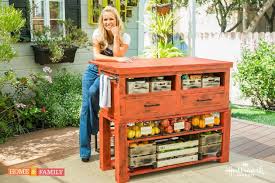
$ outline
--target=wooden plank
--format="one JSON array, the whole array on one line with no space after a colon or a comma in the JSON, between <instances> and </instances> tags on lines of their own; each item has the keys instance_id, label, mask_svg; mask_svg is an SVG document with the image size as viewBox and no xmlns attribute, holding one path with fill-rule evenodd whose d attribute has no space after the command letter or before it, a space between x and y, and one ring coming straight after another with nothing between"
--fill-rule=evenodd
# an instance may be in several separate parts
<instances>
[{"instance_id":1,"label":"wooden plank","mask_svg":"<svg viewBox=\"0 0 275 183\"><path fill-rule=\"evenodd\" d=\"M128 167L128 156L127 137L127 125L125 124L119 124L117 121L115 124L115 176L117 183L124 183L128 181L129 180Z\"/></svg>"},{"instance_id":2,"label":"wooden plank","mask_svg":"<svg viewBox=\"0 0 275 183\"><path fill-rule=\"evenodd\" d=\"M234 137L246 137L252 140L256 140L255 139L271 135L273 132L274 134L273 130L267 130L263 131L262 128L256 128L254 129L249 132L245 132L241 134L230 137L232 138L232 141L230 142L234 142L236 138Z\"/></svg>"},{"instance_id":3,"label":"wooden plank","mask_svg":"<svg viewBox=\"0 0 275 183\"><path fill-rule=\"evenodd\" d=\"M271 131L271 133L275 131L272 129L259 126L259 127L248 130L243 132L243 133L236 134L234 135L245 136L253 136L251 135L259 133L263 135L270 134Z\"/></svg>"},{"instance_id":4,"label":"wooden plank","mask_svg":"<svg viewBox=\"0 0 275 183\"><path fill-rule=\"evenodd\" d=\"M177 164L188 162L190 162L197 161L198 159L198 155L192 155L188 156L178 157L177 158L162 160L158 160L157 163L157 167L161 167L168 166L172 165Z\"/></svg>"},{"instance_id":5,"label":"wooden plank","mask_svg":"<svg viewBox=\"0 0 275 183\"><path fill-rule=\"evenodd\" d=\"M247 137L252 140L256 140L255 139L264 137L269 136L271 139L271 135L275 134L274 133L274 131L272 130L266 130L264 131L260 128L258 128L252 131L251 129L251 132L243 132L245 133L238 135L240 136Z\"/></svg>"},{"instance_id":6,"label":"wooden plank","mask_svg":"<svg viewBox=\"0 0 275 183\"><path fill-rule=\"evenodd\" d=\"M100 113L99 124L100 144L100 167L103 171L112 169L111 156L111 137L110 124L108 120L101 114ZM102 143L103 142L105 143Z\"/></svg>"},{"instance_id":7,"label":"wooden plank","mask_svg":"<svg viewBox=\"0 0 275 183\"><path fill-rule=\"evenodd\" d=\"M221 124L222 124L224 128L222 136L222 141L221 154L221 159L219 159L219 162L224 163L224 162L228 162L229 160L230 142L230 136L231 118L231 113L229 109L227 112L221 113Z\"/></svg>"},{"instance_id":8,"label":"wooden plank","mask_svg":"<svg viewBox=\"0 0 275 183\"><path fill-rule=\"evenodd\" d=\"M240 136L234 139L234 141L232 141L231 148L233 150L242 146L247 143L250 143L251 141L255 141L255 140L263 138L268 138L266 137L270 134L265 134L255 133L255 134L248 136ZM236 139L238 140L235 140Z\"/></svg>"},{"instance_id":9,"label":"wooden plank","mask_svg":"<svg viewBox=\"0 0 275 183\"><path fill-rule=\"evenodd\" d=\"M232 135L232 137L238 134L243 134L241 133L248 132L250 130L257 128L259 127L255 125L250 125L245 127L244 127L234 131Z\"/></svg>"},{"instance_id":10,"label":"wooden plank","mask_svg":"<svg viewBox=\"0 0 275 183\"><path fill-rule=\"evenodd\" d=\"M194 148L189 148L177 150L167 152L161 153L157 153L157 159L162 159L171 157L175 157L185 155L198 153L198 147L192 147Z\"/></svg>"},{"instance_id":11,"label":"wooden plank","mask_svg":"<svg viewBox=\"0 0 275 183\"><path fill-rule=\"evenodd\" d=\"M255 130L260 130L260 128L256 126L250 126L248 127L244 127L243 129L237 131L236 133L236 131L234 132L233 133L231 137L234 138L236 136L244 136L242 135L247 134L245 136L249 135L248 136L251 134L250 131L253 132ZM244 128L245 128L247 129L245 131ZM255 134L257 134L256 132Z\"/></svg>"},{"instance_id":12,"label":"wooden plank","mask_svg":"<svg viewBox=\"0 0 275 183\"><path fill-rule=\"evenodd\" d=\"M237 147L242 145L242 144L246 143L250 141L251 140L245 137L240 136L232 138L230 146L231 151L232 150Z\"/></svg>"},{"instance_id":13,"label":"wooden plank","mask_svg":"<svg viewBox=\"0 0 275 183\"><path fill-rule=\"evenodd\" d=\"M275 146L269 146L269 147L252 155L251 156L258 159L264 159L270 156L275 155Z\"/></svg>"},{"instance_id":14,"label":"wooden plank","mask_svg":"<svg viewBox=\"0 0 275 183\"><path fill-rule=\"evenodd\" d=\"M207 157L209 158L205 158L201 160L189 162L183 163L167 166L156 168L147 168L139 169L133 172L130 172L130 176L132 176L148 173L160 171L169 169L174 168L176 168L184 166L192 165L206 162L219 160L221 158L219 157Z\"/></svg>"},{"instance_id":15,"label":"wooden plank","mask_svg":"<svg viewBox=\"0 0 275 183\"><path fill-rule=\"evenodd\" d=\"M253 142L249 144L251 145L246 148L245 147L243 148L238 149L237 153L238 152L245 153L249 156L259 153L260 153L272 147L274 147L274 145L270 146L265 143L269 141L270 143L274 142L273 140L267 137L265 137L263 138L257 139L257 141L251 141Z\"/></svg>"},{"instance_id":16,"label":"wooden plank","mask_svg":"<svg viewBox=\"0 0 275 183\"><path fill-rule=\"evenodd\" d=\"M263 143L266 145L271 146L275 146L275 138L271 138L267 141Z\"/></svg>"},{"instance_id":17,"label":"wooden plank","mask_svg":"<svg viewBox=\"0 0 275 183\"><path fill-rule=\"evenodd\" d=\"M234 130L245 127L249 125L250 125L250 124L238 122L239 121L232 121L232 127L231 125L232 131L234 128Z\"/></svg>"},{"instance_id":18,"label":"wooden plank","mask_svg":"<svg viewBox=\"0 0 275 183\"><path fill-rule=\"evenodd\" d=\"M252 141L248 147L246 146L242 148L242 146L241 146L237 149L233 149L233 151L237 153L244 154L247 156L252 156L252 155L260 152L270 147L260 142L254 141Z\"/></svg>"},{"instance_id":19,"label":"wooden plank","mask_svg":"<svg viewBox=\"0 0 275 183\"><path fill-rule=\"evenodd\" d=\"M263 160L268 161L274 163L275 163L275 154L272 155L264 158L263 159Z\"/></svg>"}]
</instances>

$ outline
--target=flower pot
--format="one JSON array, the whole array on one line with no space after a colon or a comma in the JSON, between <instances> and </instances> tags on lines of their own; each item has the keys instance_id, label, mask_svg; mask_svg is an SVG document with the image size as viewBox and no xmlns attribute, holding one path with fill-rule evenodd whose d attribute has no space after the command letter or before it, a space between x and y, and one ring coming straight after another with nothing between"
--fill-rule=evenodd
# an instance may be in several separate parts
<instances>
[{"instance_id":1,"label":"flower pot","mask_svg":"<svg viewBox=\"0 0 275 183\"><path fill-rule=\"evenodd\" d=\"M68 63L66 62L72 63L74 62L75 54L78 48L74 46L70 48L65 48L64 50L64 54L62 58L59 62L52 62L52 60L50 58L50 52L49 48L45 48L35 45L30 46L32 47L34 52L35 62L40 64L40 65L56 63Z\"/></svg>"},{"instance_id":2,"label":"flower pot","mask_svg":"<svg viewBox=\"0 0 275 183\"><path fill-rule=\"evenodd\" d=\"M168 4L157 4L155 7L158 14L159 15L165 15L169 13L171 9L171 5L172 6L169 2Z\"/></svg>"}]
</instances>

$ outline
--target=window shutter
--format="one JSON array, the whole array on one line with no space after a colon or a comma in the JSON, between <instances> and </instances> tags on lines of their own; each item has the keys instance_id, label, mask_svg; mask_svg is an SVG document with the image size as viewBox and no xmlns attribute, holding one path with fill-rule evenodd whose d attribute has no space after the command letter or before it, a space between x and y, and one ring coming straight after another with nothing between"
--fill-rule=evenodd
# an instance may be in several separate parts
<instances>
[{"instance_id":1,"label":"window shutter","mask_svg":"<svg viewBox=\"0 0 275 183\"><path fill-rule=\"evenodd\" d=\"M78 28L81 28L81 3L80 1L82 0L65 0L65 19L68 20L66 19L71 19Z\"/></svg>"},{"instance_id":2,"label":"window shutter","mask_svg":"<svg viewBox=\"0 0 275 183\"><path fill-rule=\"evenodd\" d=\"M30 30L30 19L29 12L30 14L29 7L29 1L27 0L9 0L9 4L11 5L14 4L14 7L17 9L21 10L24 18L26 19L26 23L24 27L21 29L20 34L20 41L30 41L31 37Z\"/></svg>"}]
</instances>

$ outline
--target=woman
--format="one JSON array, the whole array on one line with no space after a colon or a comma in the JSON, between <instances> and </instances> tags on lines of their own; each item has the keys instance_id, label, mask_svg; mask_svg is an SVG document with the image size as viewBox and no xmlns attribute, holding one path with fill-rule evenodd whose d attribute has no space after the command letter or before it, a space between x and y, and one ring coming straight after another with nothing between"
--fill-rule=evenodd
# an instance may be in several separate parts
<instances>
[{"instance_id":1,"label":"woman","mask_svg":"<svg viewBox=\"0 0 275 183\"><path fill-rule=\"evenodd\" d=\"M130 42L130 36L124 32L122 35L123 27L123 23L119 15L117 10L112 7L108 6L103 9L99 18L98 29L95 30L92 37L93 45L94 59L100 61L106 61L127 62L131 60L124 56L128 49ZM97 66L93 64L89 64L89 65L83 76L82 81L82 107L80 119L80 157L83 162L88 162L91 154L91 148L90 144L91 140L91 134L95 135L98 131L98 122L99 100L99 78Z\"/></svg>"}]
</instances>

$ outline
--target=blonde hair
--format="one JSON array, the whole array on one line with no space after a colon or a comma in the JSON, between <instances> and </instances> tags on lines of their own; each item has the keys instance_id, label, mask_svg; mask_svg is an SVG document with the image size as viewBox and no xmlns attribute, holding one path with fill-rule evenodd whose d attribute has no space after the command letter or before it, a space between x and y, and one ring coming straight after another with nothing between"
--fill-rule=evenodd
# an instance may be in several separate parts
<instances>
[{"instance_id":1,"label":"blonde hair","mask_svg":"<svg viewBox=\"0 0 275 183\"><path fill-rule=\"evenodd\" d=\"M103 22L103 14L106 12L110 12L115 16L116 22L116 26L118 27L120 34L119 40L121 44L123 43L122 38L122 33L124 29L123 22L120 17L118 12L117 9L111 6L107 6L102 10L101 14L99 18L99 22L98 26L99 32L100 35L98 41L99 39L100 50L104 50L109 46L107 45L113 44L113 41L114 37L109 35L104 27Z\"/></svg>"}]
</instances>

